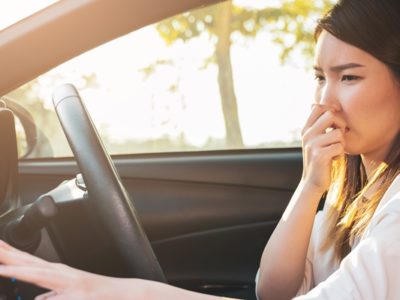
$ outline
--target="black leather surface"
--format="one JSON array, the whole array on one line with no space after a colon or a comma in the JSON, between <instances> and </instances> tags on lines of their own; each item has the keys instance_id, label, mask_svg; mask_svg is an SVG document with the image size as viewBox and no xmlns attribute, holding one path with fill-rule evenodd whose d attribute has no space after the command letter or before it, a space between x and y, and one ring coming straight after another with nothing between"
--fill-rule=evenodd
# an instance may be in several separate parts
<instances>
[{"instance_id":1,"label":"black leather surface","mask_svg":"<svg viewBox=\"0 0 400 300\"><path fill-rule=\"evenodd\" d=\"M141 224L134 206L110 158L105 149L89 115L74 86L66 84L56 89L53 95L53 102L62 127L76 159L89 193L89 204L94 214L97 214L99 222L103 224L111 243L126 266L126 276L155 280L164 282L165 278Z\"/></svg>"},{"instance_id":2,"label":"black leather surface","mask_svg":"<svg viewBox=\"0 0 400 300\"><path fill-rule=\"evenodd\" d=\"M8 109L4 108L0 108L0 185L0 214L2 214L13 208L17 207L18 203L17 187L18 181L18 155L16 134L14 117L12 112Z\"/></svg>"}]
</instances>

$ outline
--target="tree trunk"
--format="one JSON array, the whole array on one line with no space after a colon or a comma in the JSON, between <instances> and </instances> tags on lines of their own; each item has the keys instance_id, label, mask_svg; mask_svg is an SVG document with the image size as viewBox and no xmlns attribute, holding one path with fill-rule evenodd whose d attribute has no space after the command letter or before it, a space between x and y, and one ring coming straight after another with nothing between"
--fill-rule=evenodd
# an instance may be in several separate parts
<instances>
[{"instance_id":1,"label":"tree trunk","mask_svg":"<svg viewBox=\"0 0 400 300\"><path fill-rule=\"evenodd\" d=\"M216 34L218 39L216 47L216 59L218 67L218 77L219 87L226 131L226 145L231 148L243 148L243 142L239 119L237 105L236 96L234 90L234 86L230 52L231 40L230 42L232 11L232 3L230 2L219 5L219 11L216 15Z\"/></svg>"}]
</instances>

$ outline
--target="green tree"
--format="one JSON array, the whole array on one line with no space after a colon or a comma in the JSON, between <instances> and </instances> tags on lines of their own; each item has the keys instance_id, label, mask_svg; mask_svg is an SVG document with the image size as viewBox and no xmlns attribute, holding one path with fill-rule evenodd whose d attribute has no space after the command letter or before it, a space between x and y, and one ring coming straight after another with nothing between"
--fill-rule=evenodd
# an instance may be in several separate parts
<instances>
[{"instance_id":1,"label":"green tree","mask_svg":"<svg viewBox=\"0 0 400 300\"><path fill-rule=\"evenodd\" d=\"M57 120L55 114L51 111L45 108L42 100L38 98L36 92L38 84L37 80L34 80L9 93L6 97L19 102L28 110L34 120L36 126L36 130L34 139L36 144L32 152L30 155L34 157L49 157L53 156L53 149L46 136L42 131L43 127L47 125L46 131L53 133L55 126L48 126L48 124L56 124ZM17 131L17 136L19 152L19 156L25 155L27 150L26 140L29 139L21 131Z\"/></svg>"},{"instance_id":2,"label":"green tree","mask_svg":"<svg viewBox=\"0 0 400 300\"><path fill-rule=\"evenodd\" d=\"M233 148L241 148L243 144L234 85L230 50L232 42L232 34L237 33L246 38L253 38L262 30L267 30L273 34L273 41L281 47L281 59L282 63L289 59L292 51L298 51L308 58L312 57L313 41L313 29L314 23L310 24L309 20L316 19L331 6L334 0L284 0L277 6L260 9L240 6L231 1L225 2L206 8L196 10L175 16L157 24L157 30L168 46L180 40L185 42L198 37L203 34L208 34L211 40L215 41L215 50L212 56L206 60L206 64L215 63L218 67L218 80L226 131L226 146Z\"/></svg>"}]
</instances>

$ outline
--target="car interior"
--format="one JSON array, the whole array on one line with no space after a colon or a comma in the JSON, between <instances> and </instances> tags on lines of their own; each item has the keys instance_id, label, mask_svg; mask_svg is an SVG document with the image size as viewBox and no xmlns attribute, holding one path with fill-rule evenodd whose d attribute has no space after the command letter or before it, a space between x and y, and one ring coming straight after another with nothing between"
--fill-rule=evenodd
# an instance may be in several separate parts
<instances>
[{"instance_id":1,"label":"car interior","mask_svg":"<svg viewBox=\"0 0 400 300\"><path fill-rule=\"evenodd\" d=\"M255 278L262 252L297 184L302 172L301 147L210 150L109 155L85 103L85 98L76 86L68 83L54 88L52 105L73 154L69 157L36 157L23 156L18 149L16 127L22 127L26 140L27 153L44 139L21 101L6 99L7 94L66 61L107 42L143 27L190 10L217 4L222 1L208 0L166 1L142 0L86 1L65 0L59 1L0 31L0 64L4 70L0 85L0 91L4 98L0 103L0 134L2 142L0 160L0 224L2 239L20 249L51 261L64 263L83 270L116 277L136 277L165 282L175 286L208 294L245 299L255 299ZM31 299L44 291L40 288L14 280L2 279L0 292L8 299Z\"/></svg>"}]
</instances>

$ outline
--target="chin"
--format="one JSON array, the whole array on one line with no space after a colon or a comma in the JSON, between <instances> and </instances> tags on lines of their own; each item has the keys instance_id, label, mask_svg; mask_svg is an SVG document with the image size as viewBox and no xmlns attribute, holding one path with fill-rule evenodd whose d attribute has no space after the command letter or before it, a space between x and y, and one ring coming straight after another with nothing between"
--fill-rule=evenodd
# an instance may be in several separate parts
<instances>
[{"instance_id":1,"label":"chin","mask_svg":"<svg viewBox=\"0 0 400 300\"><path fill-rule=\"evenodd\" d=\"M344 150L345 154L352 155L360 155L364 153L365 151L365 147L364 149L360 143L360 141L361 137L353 137L349 138L349 136L345 136L345 148Z\"/></svg>"},{"instance_id":2,"label":"chin","mask_svg":"<svg viewBox=\"0 0 400 300\"><path fill-rule=\"evenodd\" d=\"M350 147L346 147L344 152L346 153L344 154L351 155L361 155L362 153L361 151Z\"/></svg>"}]
</instances>

